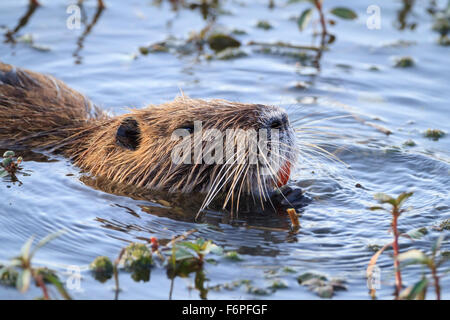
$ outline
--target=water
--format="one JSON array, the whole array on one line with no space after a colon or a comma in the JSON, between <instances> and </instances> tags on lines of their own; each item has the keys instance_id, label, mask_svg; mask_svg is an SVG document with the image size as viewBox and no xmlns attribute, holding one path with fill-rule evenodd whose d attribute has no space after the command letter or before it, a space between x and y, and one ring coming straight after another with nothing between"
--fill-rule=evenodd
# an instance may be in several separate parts
<instances>
[{"instance_id":1,"label":"water","mask_svg":"<svg viewBox=\"0 0 450 320\"><path fill-rule=\"evenodd\" d=\"M376 191L394 194L413 189L414 195L408 202L414 209L400 217L400 229L406 231L426 226L429 234L413 242L403 237L401 249L415 248L427 251L441 233L431 228L450 216L449 185L450 140L447 136L437 141L425 138L422 132L431 127L450 133L448 105L450 99L448 47L436 45L437 34L431 30L432 18L426 11L429 1L418 1L405 21L409 24L416 23L416 28L399 30L398 14L404 6L402 1L385 1L381 6L381 30L368 30L366 26L366 9L372 1L345 1L360 17L355 21L338 20L330 29L338 38L320 58L320 71L309 62L303 64L291 57L258 53L255 46L243 45L248 57L228 61L197 59L196 53L185 55L166 53L136 55L140 46L165 40L169 35L187 39L188 31L200 31L206 24L199 10L173 9L168 1L158 5L149 1L109 1L90 32L80 41L85 28L71 30L66 27L68 1L41 1L42 5L15 37L31 34L37 49L26 42L0 43L0 60L35 71L53 74L114 114L125 113L127 107L142 107L149 103L156 104L171 100L182 91L193 98L215 98L280 105L286 108L292 121L309 115L308 121L337 117L314 124L324 126L323 135L303 140L331 143L345 165L334 162L302 159L290 183L291 187L300 186L312 201L301 209L301 228L298 234L289 233L288 216L248 214L231 223L225 214L212 210L207 216L207 223L194 223L151 200L106 192L90 186L78 169L61 157L21 152L25 160L23 173L18 176L20 183L3 178L0 211L0 261L6 261L18 253L23 243L32 235L40 238L63 227L70 232L52 242L37 254L36 263L52 267L63 273L72 265L82 267L81 290L69 291L75 299L114 299L113 280L101 284L95 281L85 269L96 256L107 255L113 259L127 242L156 237L162 241L195 228L199 231L189 238L204 237L229 250L237 250L243 258L242 262L221 261L205 268L210 286L235 280L251 279L258 288L270 284L270 271L290 266L298 273L279 275L290 287L267 296L255 296L242 289L208 292L209 299L232 298L315 299L316 295L296 283L295 276L306 271L316 271L331 277L344 277L349 290L337 292L336 299L369 299L364 272L372 254L369 245L383 245L390 241L390 216L386 213L368 211ZM268 9L268 1L224 1L216 23L225 27L245 30L248 34L237 36L245 45L250 41L283 41L311 46L317 23L300 33L292 17L298 16L307 5L303 3L288 5L278 0L274 9ZM170 282L163 267L153 268L150 282L134 282L126 272L120 275L121 299L165 299L169 297ZM0 5L0 23L2 33L14 28L27 9L27 1L3 1ZM377 294L382 299L392 299L394 279L390 251L379 258L382 282ZM189 289L195 281L191 278L176 278L172 298L199 299L199 291ZM41 294L34 288L23 296L15 290L1 287L0 298L33 298ZM413 68L394 68L394 58L411 55L417 63ZM420 278L421 269L411 267L404 272L404 283L411 285ZM96 10L94 1L87 1L84 7L88 24L93 19ZM443 298L450 298L450 281L447 276L441 282ZM258 20L268 20L274 27L267 31L255 27ZM373 123L393 131L389 136L367 124ZM327 9L339 5L339 1L325 1ZM402 144L409 139L415 140L416 146L408 147ZM398 45L400 40L413 43L405 46ZM443 250L450 250L449 243L445 241ZM435 297L430 289L428 298Z\"/></svg>"}]
</instances>

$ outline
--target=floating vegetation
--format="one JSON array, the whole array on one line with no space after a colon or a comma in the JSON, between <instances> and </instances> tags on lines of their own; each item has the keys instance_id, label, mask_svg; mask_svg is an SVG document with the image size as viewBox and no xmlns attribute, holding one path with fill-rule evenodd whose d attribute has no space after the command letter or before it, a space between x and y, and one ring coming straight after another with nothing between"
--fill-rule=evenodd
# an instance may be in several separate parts
<instances>
[{"instance_id":1,"label":"floating vegetation","mask_svg":"<svg viewBox=\"0 0 450 320\"><path fill-rule=\"evenodd\" d=\"M438 44L442 46L450 46L450 38L447 36L441 36L438 40Z\"/></svg>"},{"instance_id":2,"label":"floating vegetation","mask_svg":"<svg viewBox=\"0 0 450 320\"><path fill-rule=\"evenodd\" d=\"M3 159L0 163L0 177L3 177L9 175L15 175L15 174L20 168L19 166L23 160L22 157L18 157L16 161L14 161L15 153L14 151L6 151L3 155Z\"/></svg>"},{"instance_id":3,"label":"floating vegetation","mask_svg":"<svg viewBox=\"0 0 450 320\"><path fill-rule=\"evenodd\" d=\"M219 291L223 289L230 290L230 291L239 288L244 285L247 286L249 286L252 282L253 281L246 279L242 279L244 280L236 280L234 281L221 284L218 284L214 286L209 287L208 289L216 291Z\"/></svg>"},{"instance_id":4,"label":"floating vegetation","mask_svg":"<svg viewBox=\"0 0 450 320\"><path fill-rule=\"evenodd\" d=\"M273 281L272 282L269 287L271 289L276 290L283 289L287 289L289 287L286 281L278 279L277 279Z\"/></svg>"},{"instance_id":5,"label":"floating vegetation","mask_svg":"<svg viewBox=\"0 0 450 320\"><path fill-rule=\"evenodd\" d=\"M219 60L230 60L244 57L248 56L247 53L239 49L235 48L228 48L226 49L221 51L217 53L216 58Z\"/></svg>"},{"instance_id":6,"label":"floating vegetation","mask_svg":"<svg viewBox=\"0 0 450 320\"><path fill-rule=\"evenodd\" d=\"M311 291L315 293L322 298L332 298L336 291L343 290L347 290L345 283L347 282L343 279L329 279L325 276L320 274L310 272L306 272L299 276L297 280L300 285L305 286Z\"/></svg>"},{"instance_id":7,"label":"floating vegetation","mask_svg":"<svg viewBox=\"0 0 450 320\"><path fill-rule=\"evenodd\" d=\"M256 27L264 30L269 30L273 28L273 27L268 21L264 20L261 20L257 22Z\"/></svg>"},{"instance_id":8,"label":"floating vegetation","mask_svg":"<svg viewBox=\"0 0 450 320\"><path fill-rule=\"evenodd\" d=\"M395 63L395 67L400 68L406 68L414 66L415 62L414 62L413 58L407 56L405 57L401 57L397 59L396 59Z\"/></svg>"},{"instance_id":9,"label":"floating vegetation","mask_svg":"<svg viewBox=\"0 0 450 320\"><path fill-rule=\"evenodd\" d=\"M412 147L416 146L415 140L414 142L412 139L410 139L406 141L403 143L403 146Z\"/></svg>"},{"instance_id":10,"label":"floating vegetation","mask_svg":"<svg viewBox=\"0 0 450 320\"><path fill-rule=\"evenodd\" d=\"M292 268L288 267L284 267L282 270L282 272L287 273L296 273L297 271Z\"/></svg>"},{"instance_id":11,"label":"floating vegetation","mask_svg":"<svg viewBox=\"0 0 450 320\"><path fill-rule=\"evenodd\" d=\"M443 230L449 231L450 229L450 219L445 219L447 220L442 221L439 225L434 227L433 229L437 230L438 231L445 231Z\"/></svg>"},{"instance_id":12,"label":"floating vegetation","mask_svg":"<svg viewBox=\"0 0 450 320\"><path fill-rule=\"evenodd\" d=\"M251 285L247 285L246 292L250 294L262 296L268 295L272 293L273 292L265 288L256 287Z\"/></svg>"},{"instance_id":13,"label":"floating vegetation","mask_svg":"<svg viewBox=\"0 0 450 320\"><path fill-rule=\"evenodd\" d=\"M240 29L234 29L230 32L233 34L238 35L245 35L248 33L244 30Z\"/></svg>"},{"instance_id":14,"label":"floating vegetation","mask_svg":"<svg viewBox=\"0 0 450 320\"><path fill-rule=\"evenodd\" d=\"M100 282L103 283L110 279L113 275L114 267L111 261L108 257L104 256L99 256L91 263L89 267L95 279Z\"/></svg>"},{"instance_id":15,"label":"floating vegetation","mask_svg":"<svg viewBox=\"0 0 450 320\"><path fill-rule=\"evenodd\" d=\"M450 30L450 12L439 12L434 15L435 19L434 24L433 22L432 30L437 32L443 37L447 36Z\"/></svg>"},{"instance_id":16,"label":"floating vegetation","mask_svg":"<svg viewBox=\"0 0 450 320\"><path fill-rule=\"evenodd\" d=\"M230 252L226 252L224 256L227 259L233 261L241 261L243 260L239 254L235 251L228 251Z\"/></svg>"},{"instance_id":17,"label":"floating vegetation","mask_svg":"<svg viewBox=\"0 0 450 320\"><path fill-rule=\"evenodd\" d=\"M149 53L164 53L169 52L169 48L166 46L164 42L160 43L153 44L148 47L140 47L139 49L140 53L145 55Z\"/></svg>"},{"instance_id":18,"label":"floating vegetation","mask_svg":"<svg viewBox=\"0 0 450 320\"><path fill-rule=\"evenodd\" d=\"M138 243L132 243L125 248L119 263L124 267L125 270L132 273L132 278L136 281L148 281L150 277L150 272L153 262L152 258L152 254L148 247L144 244Z\"/></svg>"},{"instance_id":19,"label":"floating vegetation","mask_svg":"<svg viewBox=\"0 0 450 320\"><path fill-rule=\"evenodd\" d=\"M241 43L240 42L234 38L228 35L220 33L210 35L207 39L207 42L211 49L217 52L219 52L225 49L230 48L235 48L240 47Z\"/></svg>"},{"instance_id":20,"label":"floating vegetation","mask_svg":"<svg viewBox=\"0 0 450 320\"><path fill-rule=\"evenodd\" d=\"M427 138L431 139L435 141L436 141L445 136L445 132L439 129L427 129L424 133L423 135Z\"/></svg>"}]
</instances>

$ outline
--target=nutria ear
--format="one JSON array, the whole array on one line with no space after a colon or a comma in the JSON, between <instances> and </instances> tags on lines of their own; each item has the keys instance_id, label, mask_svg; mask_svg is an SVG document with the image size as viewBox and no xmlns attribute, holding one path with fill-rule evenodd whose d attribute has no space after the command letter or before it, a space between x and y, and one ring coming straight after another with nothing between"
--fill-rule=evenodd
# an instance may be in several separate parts
<instances>
[{"instance_id":1,"label":"nutria ear","mask_svg":"<svg viewBox=\"0 0 450 320\"><path fill-rule=\"evenodd\" d=\"M136 150L139 146L140 140L140 136L141 132L137 121L131 117L128 117L123 120L120 125L117 131L116 136L116 143L120 146L127 149L132 150Z\"/></svg>"}]
</instances>

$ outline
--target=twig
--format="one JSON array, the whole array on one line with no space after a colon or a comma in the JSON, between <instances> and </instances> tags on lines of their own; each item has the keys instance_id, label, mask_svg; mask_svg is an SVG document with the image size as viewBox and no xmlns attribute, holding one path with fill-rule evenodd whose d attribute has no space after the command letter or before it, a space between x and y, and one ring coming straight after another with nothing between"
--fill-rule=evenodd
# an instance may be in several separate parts
<instances>
[{"instance_id":1,"label":"twig","mask_svg":"<svg viewBox=\"0 0 450 320\"><path fill-rule=\"evenodd\" d=\"M186 232L186 233L181 235L174 238L168 243L164 246L167 248L171 247L174 243L178 242L178 241L186 239L188 236L198 231L197 229L193 229Z\"/></svg>"},{"instance_id":2,"label":"twig","mask_svg":"<svg viewBox=\"0 0 450 320\"><path fill-rule=\"evenodd\" d=\"M247 45L255 45L273 47L279 47L296 49L305 50L320 51L324 49L319 47L313 46L300 45L296 45L285 43L279 42L273 43L269 43L257 41L251 41L247 43L249 44Z\"/></svg>"}]
</instances>

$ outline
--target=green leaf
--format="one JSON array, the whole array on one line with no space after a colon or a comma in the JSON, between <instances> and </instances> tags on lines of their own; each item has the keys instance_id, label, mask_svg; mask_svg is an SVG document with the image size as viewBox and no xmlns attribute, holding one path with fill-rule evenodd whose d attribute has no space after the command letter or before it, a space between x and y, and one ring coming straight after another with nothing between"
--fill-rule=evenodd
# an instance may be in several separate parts
<instances>
[{"instance_id":1,"label":"green leaf","mask_svg":"<svg viewBox=\"0 0 450 320\"><path fill-rule=\"evenodd\" d=\"M28 290L31 280L31 273L30 269L24 269L20 274L17 280L17 289L22 293L26 292Z\"/></svg>"},{"instance_id":2,"label":"green leaf","mask_svg":"<svg viewBox=\"0 0 450 320\"><path fill-rule=\"evenodd\" d=\"M179 246L188 248L192 250L197 253L201 250L200 246L198 244L190 242L181 242L177 244Z\"/></svg>"},{"instance_id":3,"label":"green leaf","mask_svg":"<svg viewBox=\"0 0 450 320\"><path fill-rule=\"evenodd\" d=\"M34 236L31 236L23 246L21 249L21 254L22 259L26 261L29 260L30 254L30 249L32 244L34 240Z\"/></svg>"},{"instance_id":4,"label":"green leaf","mask_svg":"<svg viewBox=\"0 0 450 320\"><path fill-rule=\"evenodd\" d=\"M174 254L174 260L177 261L192 258L194 257L192 253L186 248L175 246L173 250Z\"/></svg>"},{"instance_id":5,"label":"green leaf","mask_svg":"<svg viewBox=\"0 0 450 320\"><path fill-rule=\"evenodd\" d=\"M47 274L45 278L48 281L54 285L63 298L67 300L71 300L71 298L70 296L64 287L64 286L59 280L59 279L51 274Z\"/></svg>"},{"instance_id":6,"label":"green leaf","mask_svg":"<svg viewBox=\"0 0 450 320\"><path fill-rule=\"evenodd\" d=\"M383 193L376 193L374 196L375 200L382 204L387 203L392 204L390 205L396 206L397 204L396 199L395 199L388 195Z\"/></svg>"},{"instance_id":7,"label":"green leaf","mask_svg":"<svg viewBox=\"0 0 450 320\"><path fill-rule=\"evenodd\" d=\"M409 193L403 192L405 193L402 193L397 197L396 202L397 200L397 205L400 207L407 199L413 195L413 192L407 192Z\"/></svg>"},{"instance_id":8,"label":"green leaf","mask_svg":"<svg viewBox=\"0 0 450 320\"><path fill-rule=\"evenodd\" d=\"M32 258L37 251L39 249L54 239L58 237L67 232L67 230L59 230L59 231L52 233L48 235L39 241L37 245L35 246L30 255L30 259Z\"/></svg>"},{"instance_id":9,"label":"green leaf","mask_svg":"<svg viewBox=\"0 0 450 320\"><path fill-rule=\"evenodd\" d=\"M300 16L297 21L297 24L300 30L301 31L302 31L306 28L308 24L311 19L312 14L313 10L314 9L311 8L304 10Z\"/></svg>"},{"instance_id":10,"label":"green leaf","mask_svg":"<svg viewBox=\"0 0 450 320\"><path fill-rule=\"evenodd\" d=\"M384 207L378 206L373 206L368 208L370 209L368 210L374 211L379 210L383 210L387 211Z\"/></svg>"},{"instance_id":11,"label":"green leaf","mask_svg":"<svg viewBox=\"0 0 450 320\"><path fill-rule=\"evenodd\" d=\"M410 238L415 239L415 240L420 239L427 234L428 234L428 230L424 227L416 229L414 229L407 232L407 234Z\"/></svg>"},{"instance_id":12,"label":"green leaf","mask_svg":"<svg viewBox=\"0 0 450 320\"><path fill-rule=\"evenodd\" d=\"M331 10L331 13L340 18L348 20L352 20L357 18L357 14L352 10L347 8L342 7L338 7Z\"/></svg>"},{"instance_id":13,"label":"green leaf","mask_svg":"<svg viewBox=\"0 0 450 320\"><path fill-rule=\"evenodd\" d=\"M437 251L439 251L443 241L445 239L445 235L441 235L436 241L433 245L432 250L432 255L434 256L436 255Z\"/></svg>"},{"instance_id":14,"label":"green leaf","mask_svg":"<svg viewBox=\"0 0 450 320\"><path fill-rule=\"evenodd\" d=\"M425 297L425 292L427 288L428 282L427 278L423 277L421 280L414 285L406 298L406 299L411 300L415 299L417 297Z\"/></svg>"},{"instance_id":15,"label":"green leaf","mask_svg":"<svg viewBox=\"0 0 450 320\"><path fill-rule=\"evenodd\" d=\"M218 255L222 255L223 253L223 248L214 244L212 244L210 250L211 253Z\"/></svg>"},{"instance_id":16,"label":"green leaf","mask_svg":"<svg viewBox=\"0 0 450 320\"><path fill-rule=\"evenodd\" d=\"M425 264L425 265L429 264L430 260L422 251L415 249L413 249L399 255L398 256L398 260L401 262L407 262L407 264Z\"/></svg>"}]
</instances>

